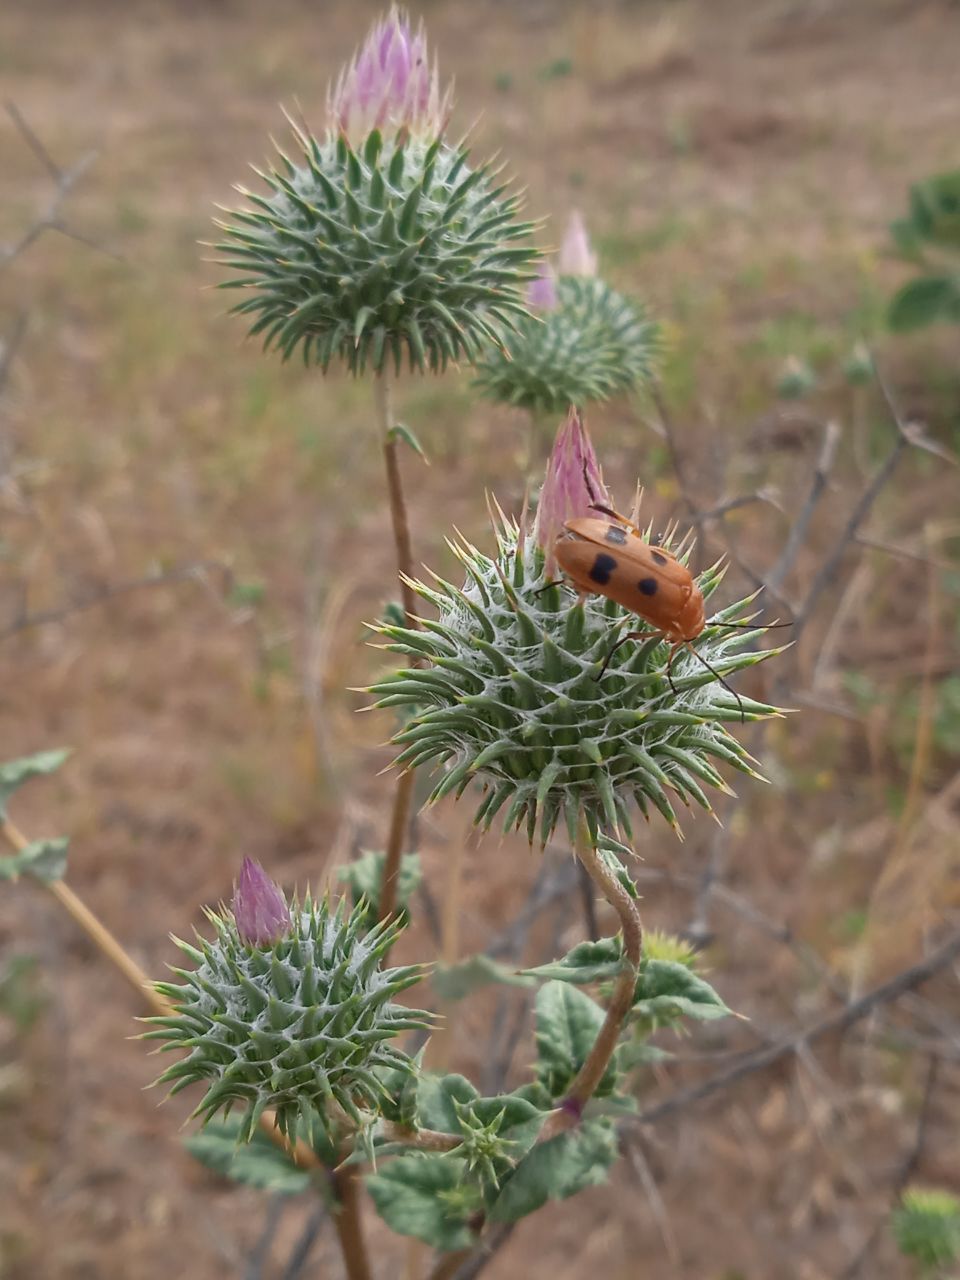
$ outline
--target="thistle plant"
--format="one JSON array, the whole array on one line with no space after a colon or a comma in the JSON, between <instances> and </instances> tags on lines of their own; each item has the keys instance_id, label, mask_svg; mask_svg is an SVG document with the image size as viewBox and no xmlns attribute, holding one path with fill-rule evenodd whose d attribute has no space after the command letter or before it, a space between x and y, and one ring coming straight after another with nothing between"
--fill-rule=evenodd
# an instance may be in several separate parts
<instances>
[{"instance_id":1,"label":"thistle plant","mask_svg":"<svg viewBox=\"0 0 960 1280\"><path fill-rule=\"evenodd\" d=\"M500 346L490 347L478 364L477 388L485 397L541 415L563 413L570 404L581 407L639 387L652 373L658 342L658 331L642 304L613 289L597 275L597 260L580 213L570 217L555 269L549 261L543 266L539 277L528 286L527 299L530 312Z\"/></svg>"},{"instance_id":2,"label":"thistle plant","mask_svg":"<svg viewBox=\"0 0 960 1280\"><path fill-rule=\"evenodd\" d=\"M215 938L197 938L198 947L177 939L177 944L195 968L174 970L181 983L157 982L156 991L172 1004L172 1013L146 1019L154 1028L143 1037L162 1041L167 1049L188 1049L188 1055L165 1070L156 1083L170 1083L172 1094L200 1081L208 1086L194 1113L207 1121L238 1106L243 1111L238 1140L249 1142L266 1109L273 1108L281 1134L294 1138L298 1123L316 1117L326 1130L344 1113L360 1126L366 1113L376 1113L387 1092L380 1073L412 1072L413 1062L391 1043L404 1031L430 1026L428 1014L393 1004L393 997L423 977L421 966L384 969L381 963L400 932L398 923L381 922L365 933L363 906L347 911L307 896L288 907L282 892L257 864L245 858L230 910L206 912Z\"/></svg>"},{"instance_id":3,"label":"thistle plant","mask_svg":"<svg viewBox=\"0 0 960 1280\"><path fill-rule=\"evenodd\" d=\"M221 286L243 294L233 310L250 321L250 331L287 358L299 350L305 362L325 370L337 359L353 372L382 374L386 368L441 371L452 361L473 360L487 343L499 344L525 311L523 286L537 251L526 243L533 225L517 220L519 201L499 180L499 171L486 162L473 166L465 143L450 144L444 137L451 106L451 89L440 90L437 66L430 64L423 27L414 32L407 17L396 7L373 31L329 92L326 133L319 139L293 124L297 155L291 159L282 150L270 168L256 171L267 189L259 194L240 187L248 207L227 212L218 249L231 277Z\"/></svg>"},{"instance_id":4,"label":"thistle plant","mask_svg":"<svg viewBox=\"0 0 960 1280\"><path fill-rule=\"evenodd\" d=\"M464 584L414 582L415 592L438 612L428 626L419 630L388 624L378 627L390 651L421 659L421 669L386 674L371 688L378 706L400 708L409 718L395 737L399 767L431 766L440 772L430 800L480 788L476 820L486 830L501 815L505 831L520 826L543 846L562 821L574 841L583 818L594 841L599 833L632 835L634 814L660 813L679 834L677 803L711 809L709 790L730 791L717 766L727 765L756 778L755 763L727 725L777 714L772 706L731 692L724 679L762 661L776 651L749 648L765 628L743 628L752 596L716 611L693 646L674 652L661 633L601 594L580 599L555 575L554 547L567 519L595 514L594 503L609 500L590 441L576 412L559 431L533 525L495 513L495 549L490 556L461 539L451 544L465 572ZM699 576L696 584L708 601L723 580L723 566L716 563ZM615 647L618 639L639 627L643 636ZM676 548L682 562L688 547Z\"/></svg>"}]
</instances>

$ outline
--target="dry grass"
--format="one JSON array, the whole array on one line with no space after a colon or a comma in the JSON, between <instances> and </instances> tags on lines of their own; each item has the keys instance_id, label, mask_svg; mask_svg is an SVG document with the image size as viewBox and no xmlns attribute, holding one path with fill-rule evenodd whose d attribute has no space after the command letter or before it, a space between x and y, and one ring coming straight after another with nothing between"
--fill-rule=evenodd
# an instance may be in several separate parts
<instances>
[{"instance_id":1,"label":"dry grass","mask_svg":"<svg viewBox=\"0 0 960 1280\"><path fill-rule=\"evenodd\" d=\"M0 415L18 478L0 492L0 632L25 586L33 610L160 568L201 560L229 564L236 586L225 595L221 576L144 591L3 641L0 759L63 743L77 750L61 780L26 792L16 817L29 832L72 832L71 879L153 973L173 957L165 935L198 921L198 905L226 894L241 853L259 856L287 882L320 881L357 849L382 842L388 810L378 781L388 720L353 714L379 657L362 647L361 622L382 608L393 565L368 387L263 360L222 311L197 243L209 234L209 213L283 125L277 103L298 100L317 125L327 80L376 9L368 4L8 4L0 15L2 87L62 162L97 147L101 157L68 206L73 225L122 254L121 263L51 234L0 277L0 325L28 307L29 326ZM783 0L524 6L435 2L425 13L478 150L502 149L538 216L583 207L613 281L648 298L671 335L664 378L692 488L702 503L773 485L787 513L747 507L729 520L744 559L769 568L803 495L820 439L769 416L780 362L790 354L812 361L823 382L810 414L838 417L845 433L831 487L786 592L800 595L892 435L879 398L847 389L838 370L856 337L875 337L904 404L949 443L958 419L957 384L946 333L891 345L878 333L883 301L903 271L885 256L886 230L912 180L955 161L959 11L943 2L786 5ZM732 815L724 878L861 984L917 954L925 929L958 900L956 579L872 550L820 665L817 652L843 592L827 601L789 670L795 687L852 708L853 719L808 709L765 739L774 786ZM908 1049L835 1047L755 1079L689 1120L654 1131L645 1152L664 1204L626 1161L612 1184L524 1224L487 1274L636 1277L835 1277L885 1206L885 1175L908 1145L923 1065ZM216 1183L181 1153L176 1132L186 1110L142 1094L155 1065L123 1038L134 1030L129 994L40 896L23 886L0 899L2 953L38 955L47 1008L30 1033L3 1032L0 1099L8 1141L0 1151L1 1280L240 1275L262 1215L260 1196ZM473 403L467 377L404 384L399 405L434 457L429 472L406 459L417 558L450 569L441 540L453 525L485 540L484 488L518 501L522 441L512 415ZM710 962L716 984L763 1036L823 1006L796 957L714 902ZM523 846L491 839L462 862L458 947L476 951L521 904L538 866ZM595 437L620 497L642 476L660 516L677 510L677 483L645 407L615 405L593 417ZM927 458L909 458L869 523L875 536L951 562L955 534L925 548L914 534L955 507L955 480ZM48 179L11 127L0 128L0 240L13 239L48 196ZM419 824L427 876L440 896L466 815L444 808ZM696 877L712 846L707 822L691 823L685 848L652 828L645 865ZM927 1182L960 1178L946 1120L958 1080L943 1072L922 1171ZM492 997L460 1008L450 1064L478 1072ZM664 927L689 922L688 889L650 888L645 911ZM884 1239L867 1274L902 1275ZM736 1027L696 1046L713 1053L745 1041ZM338 1274L325 1238L313 1273ZM957 1017L956 989L942 983L944 1016ZM280 1226L285 1244L296 1236L298 1210Z\"/></svg>"}]
</instances>

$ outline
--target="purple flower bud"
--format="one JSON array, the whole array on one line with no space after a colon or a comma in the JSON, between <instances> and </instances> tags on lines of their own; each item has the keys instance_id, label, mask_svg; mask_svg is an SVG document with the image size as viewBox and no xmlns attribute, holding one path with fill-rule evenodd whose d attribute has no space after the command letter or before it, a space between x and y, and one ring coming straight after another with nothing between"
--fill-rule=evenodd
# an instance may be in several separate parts
<instances>
[{"instance_id":1,"label":"purple flower bud","mask_svg":"<svg viewBox=\"0 0 960 1280\"><path fill-rule=\"evenodd\" d=\"M283 938L292 928L290 912L283 893L274 881L268 877L259 863L245 856L235 888L232 909L238 933L242 941L252 946L270 946Z\"/></svg>"},{"instance_id":2,"label":"purple flower bud","mask_svg":"<svg viewBox=\"0 0 960 1280\"><path fill-rule=\"evenodd\" d=\"M526 303L531 309L545 311L555 309L558 305L558 298L553 268L546 260L542 260L539 265L537 277L528 284Z\"/></svg>"},{"instance_id":3,"label":"purple flower bud","mask_svg":"<svg viewBox=\"0 0 960 1280\"><path fill-rule=\"evenodd\" d=\"M559 256L559 275L595 276L597 272L597 256L592 249L584 220L579 211L574 210L569 217Z\"/></svg>"},{"instance_id":4,"label":"purple flower bud","mask_svg":"<svg viewBox=\"0 0 960 1280\"><path fill-rule=\"evenodd\" d=\"M567 520L597 515L593 503L609 504L610 498L604 485L596 455L579 411L572 407L566 420L559 429L548 463L538 503L534 534L539 545L547 553L546 572L549 577L554 569L553 547Z\"/></svg>"},{"instance_id":5,"label":"purple flower bud","mask_svg":"<svg viewBox=\"0 0 960 1280\"><path fill-rule=\"evenodd\" d=\"M426 39L422 22L414 34L407 13L393 6L386 18L374 25L361 48L342 70L328 97L328 122L354 144L361 142L375 129L398 135L417 135L433 140L442 134L450 111L451 89L447 88L441 98L436 62L430 67Z\"/></svg>"}]
</instances>

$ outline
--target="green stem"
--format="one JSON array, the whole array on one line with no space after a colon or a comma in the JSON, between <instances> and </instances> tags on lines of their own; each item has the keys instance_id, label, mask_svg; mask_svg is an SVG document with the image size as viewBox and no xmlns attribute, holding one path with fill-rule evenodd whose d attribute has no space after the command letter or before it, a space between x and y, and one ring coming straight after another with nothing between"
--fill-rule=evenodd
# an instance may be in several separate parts
<instances>
[{"instance_id":1,"label":"green stem","mask_svg":"<svg viewBox=\"0 0 960 1280\"><path fill-rule=\"evenodd\" d=\"M394 424L390 375L386 367L375 377L374 388L378 425L381 435L393 531L403 604L408 627L417 629L416 598L409 581L413 573L412 549L405 497L403 491L396 440L390 433ZM398 775L380 892L379 914L381 919L387 918L395 912L402 854L409 820L415 778L413 771L408 770Z\"/></svg>"},{"instance_id":2,"label":"green stem","mask_svg":"<svg viewBox=\"0 0 960 1280\"><path fill-rule=\"evenodd\" d=\"M581 817L576 851L577 857L592 881L617 912L621 922L623 939L623 964L609 1004L604 1022L590 1051L560 1107L545 1127L541 1139L552 1136L575 1124L588 1100L593 1096L605 1073L618 1044L625 1022L633 1003L642 950L642 924L635 902L601 858L590 837L585 821Z\"/></svg>"}]
</instances>

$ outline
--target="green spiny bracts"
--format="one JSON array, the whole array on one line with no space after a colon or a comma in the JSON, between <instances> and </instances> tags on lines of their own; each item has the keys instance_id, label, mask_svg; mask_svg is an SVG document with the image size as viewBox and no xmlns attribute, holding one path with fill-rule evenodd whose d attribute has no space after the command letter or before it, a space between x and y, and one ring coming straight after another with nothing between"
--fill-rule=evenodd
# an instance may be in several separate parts
<instances>
[{"instance_id":1,"label":"green spiny bracts","mask_svg":"<svg viewBox=\"0 0 960 1280\"><path fill-rule=\"evenodd\" d=\"M379 1076L383 1067L413 1072L414 1063L390 1043L405 1029L429 1027L429 1014L392 1003L393 997L423 977L422 966L383 969L381 963L401 928L397 923L382 922L364 935L365 904L350 911L308 898L291 906L289 931L276 942L261 946L243 942L231 911L206 912L216 934L212 941L197 937L198 946L175 940L196 968L173 970L181 983L156 983L156 989L174 1006L170 1015L145 1019L156 1026L143 1037L165 1041L163 1049L189 1049L189 1055L164 1071L156 1083L172 1083L171 1094L197 1082L205 1082L208 1090L194 1113L206 1122L219 1112L245 1107L241 1138L248 1141L265 1109L274 1108L281 1131L293 1136L298 1119L315 1111L326 1124L333 1104L360 1122L362 1112L376 1112L385 1092Z\"/></svg>"},{"instance_id":2,"label":"green spiny bracts","mask_svg":"<svg viewBox=\"0 0 960 1280\"><path fill-rule=\"evenodd\" d=\"M580 406L634 389L650 376L658 348L658 329L641 304L630 300L594 276L561 276L556 283L556 305L526 317L499 349L488 349L478 366L477 388L488 398L536 412L564 412L570 404Z\"/></svg>"},{"instance_id":3,"label":"green spiny bracts","mask_svg":"<svg viewBox=\"0 0 960 1280\"><path fill-rule=\"evenodd\" d=\"M644 629L641 619L606 598L593 595L581 604L560 584L545 587L545 551L513 522L501 517L494 560L463 541L450 545L467 572L462 589L438 578L436 589L417 581L414 589L439 612L418 631L381 623L375 629L387 638L386 649L420 659L422 666L385 676L372 687L378 706L414 709L414 716L396 736L398 765L445 767L430 799L465 791L475 780L484 790L475 820L486 829L501 812L505 830L525 826L529 839L544 844L563 820L574 840L582 813L594 837L599 831L631 833L631 809L635 804L646 818L652 807L680 834L674 802L694 802L711 813L708 788L729 791L717 768L724 764L756 778L752 757L725 726L778 714L776 708L745 697L738 701L717 679L754 665L780 650L741 651L765 629L725 630L721 624L741 619L753 596L717 612L695 644L712 672L694 654L678 648L668 677L669 644L651 629L649 638L626 642L613 653L602 679L597 678L617 639L627 630ZM707 598L724 576L719 564L703 572L697 583Z\"/></svg>"},{"instance_id":4,"label":"green spiny bracts","mask_svg":"<svg viewBox=\"0 0 960 1280\"><path fill-rule=\"evenodd\" d=\"M305 362L326 369L339 357L353 373L381 372L391 359L398 372L405 357L412 369L441 371L451 362L473 360L492 343L498 345L526 311L522 294L538 251L527 242L534 225L516 220L520 200L498 181L499 170L486 165L470 169L467 149L436 138L372 132L357 147L331 130L322 142L295 128L301 155L296 163L280 151L277 165L257 174L267 184L265 195L240 189L250 206L217 223L226 237L217 246L221 264L236 274L220 286L246 294L231 310L250 319L251 331L288 358L299 348Z\"/></svg>"}]
</instances>

